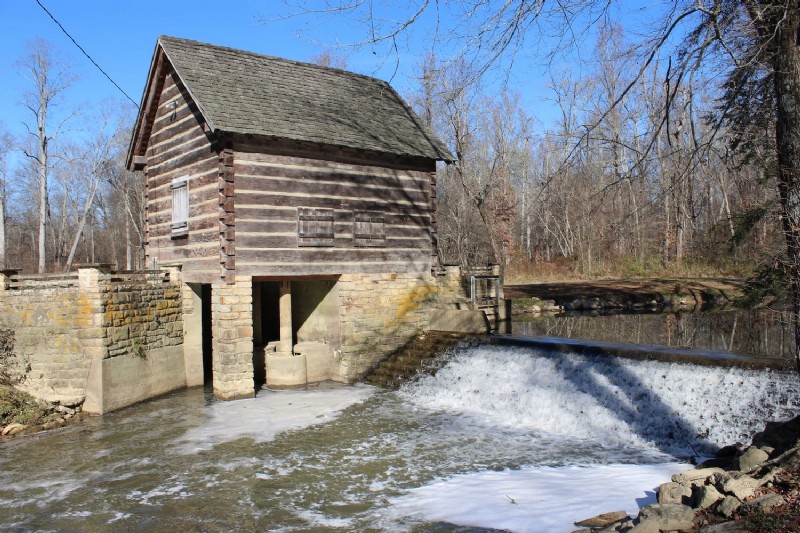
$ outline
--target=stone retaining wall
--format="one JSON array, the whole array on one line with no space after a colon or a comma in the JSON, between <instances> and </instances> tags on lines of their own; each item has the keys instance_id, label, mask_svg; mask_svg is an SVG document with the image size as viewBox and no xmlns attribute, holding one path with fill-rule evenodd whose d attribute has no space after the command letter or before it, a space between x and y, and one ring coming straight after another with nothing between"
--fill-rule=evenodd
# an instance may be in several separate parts
<instances>
[{"instance_id":1,"label":"stone retaining wall","mask_svg":"<svg viewBox=\"0 0 800 533\"><path fill-rule=\"evenodd\" d=\"M59 286L44 285L40 288L33 286L16 290L9 290L9 277L0 273L0 327L11 329L14 333L13 360L5 362L14 377L25 378L20 387L37 397L51 401L79 402L84 395L90 360L83 351L78 333L92 327L93 317L87 296L78 288L77 277Z\"/></svg>"},{"instance_id":2,"label":"stone retaining wall","mask_svg":"<svg viewBox=\"0 0 800 533\"><path fill-rule=\"evenodd\" d=\"M337 284L340 303L342 340L340 372L342 381L352 382L360 378L375 364L403 346L429 326L431 308L436 306L437 288L435 279L431 275L410 273L406 274L374 274L342 275Z\"/></svg>"},{"instance_id":3,"label":"stone retaining wall","mask_svg":"<svg viewBox=\"0 0 800 533\"><path fill-rule=\"evenodd\" d=\"M101 413L139 401L145 396L158 394L186 385L183 369L175 376L176 363L172 359L183 358L183 328L181 312L182 297L179 271L114 274L95 268L85 268L70 274L20 277L8 272L0 275L0 326L14 331L14 360L8 362L13 371L25 373L20 388L43 400L76 406L89 398L83 410ZM169 361L170 374L166 377L155 360ZM127 371L109 373L109 369L125 367ZM114 386L103 376L115 378ZM157 381L155 385L147 380L151 378Z\"/></svg>"}]
</instances>

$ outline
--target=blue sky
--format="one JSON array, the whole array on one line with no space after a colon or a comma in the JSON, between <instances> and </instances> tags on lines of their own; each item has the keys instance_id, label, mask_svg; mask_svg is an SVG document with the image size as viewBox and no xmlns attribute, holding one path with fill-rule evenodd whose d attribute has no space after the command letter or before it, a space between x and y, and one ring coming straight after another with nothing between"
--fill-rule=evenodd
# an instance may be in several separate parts
<instances>
[{"instance_id":1,"label":"blue sky","mask_svg":"<svg viewBox=\"0 0 800 533\"><path fill-rule=\"evenodd\" d=\"M155 44L159 35L164 34L193 39L299 60L307 60L321 49L296 34L294 21L267 25L259 23L259 17L277 16L272 7L284 7L279 1L236 0L229 2L214 2L177 0L161 1L123 2L95 0L40 0L44 5L88 53L133 100L139 103ZM39 6L35 0L1 0L3 11L3 27L0 33L0 99L0 121L9 131L16 132L27 112L20 104L23 92L28 88L28 82L20 76L14 65L24 53L26 44L37 38L43 38L50 42L67 61L78 78L69 91L69 100L63 103L64 108L79 102L89 106L94 102L107 98L125 98L89 61Z\"/></svg>"},{"instance_id":2,"label":"blue sky","mask_svg":"<svg viewBox=\"0 0 800 533\"><path fill-rule=\"evenodd\" d=\"M232 0L222 2L176 0L127 2L104 0L40 0L44 5L88 53L134 101L139 102L156 40L162 33L306 62L327 48L319 43L353 42L365 38L365 27L338 17L285 18L292 10L279 0ZM3 23L0 35L0 125L15 135L24 132L21 122L31 115L19 104L29 83L20 76L14 65L24 53L26 44L37 38L45 38L70 65L70 71L78 77L60 108L65 110L81 103L87 108L106 98L127 100L83 55L34 0L0 0L3 10ZM345 56L350 70L389 80L401 94L407 94L414 86L412 77L417 57L429 47L429 28L435 21L436 12L432 14L399 43L399 67L396 74L394 57L387 62L382 51L367 47L360 50L336 49L337 54ZM509 85L520 92L531 114L545 120L548 115L545 86L547 78L534 46L516 61ZM441 9L447 9L447 3L439 3Z\"/></svg>"}]
</instances>

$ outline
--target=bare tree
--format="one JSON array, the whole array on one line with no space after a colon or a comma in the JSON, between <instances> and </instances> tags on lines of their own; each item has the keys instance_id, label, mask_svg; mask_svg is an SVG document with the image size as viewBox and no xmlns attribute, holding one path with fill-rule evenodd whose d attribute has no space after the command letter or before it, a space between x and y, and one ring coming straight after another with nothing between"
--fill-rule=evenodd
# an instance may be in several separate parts
<instances>
[{"instance_id":1,"label":"bare tree","mask_svg":"<svg viewBox=\"0 0 800 533\"><path fill-rule=\"evenodd\" d=\"M4 269L7 267L6 256L6 214L7 186L9 174L8 157L13 145L11 137L6 131L0 129L0 269Z\"/></svg>"},{"instance_id":2,"label":"bare tree","mask_svg":"<svg viewBox=\"0 0 800 533\"><path fill-rule=\"evenodd\" d=\"M69 253L64 270L69 271L73 262L82 236L91 212L95 208L95 204L101 184L111 181L113 160L117 152L121 151L126 147L124 130L125 126L120 122L120 117L110 103L106 103L99 111L97 118L92 121L95 133L92 139L85 143L79 162L78 171L79 175L73 176L74 180L79 180L84 193L83 204L76 224Z\"/></svg>"},{"instance_id":3,"label":"bare tree","mask_svg":"<svg viewBox=\"0 0 800 533\"><path fill-rule=\"evenodd\" d=\"M347 69L347 60L344 56L336 54L329 49L327 49L311 56L310 61L315 64L328 68Z\"/></svg>"},{"instance_id":4,"label":"bare tree","mask_svg":"<svg viewBox=\"0 0 800 533\"><path fill-rule=\"evenodd\" d=\"M65 122L73 115L68 115L60 120L55 128L51 128L49 113L58 102L59 97L68 89L74 79L66 69L62 61L56 58L51 47L46 41L38 40L30 44L25 54L17 63L19 71L32 84L32 88L24 95L24 104L35 120L35 127L25 123L28 134L36 140L33 149L24 149L25 155L36 163L39 196L38 203L38 273L46 272L46 236L48 205L48 183L52 144L62 132Z\"/></svg>"}]
</instances>

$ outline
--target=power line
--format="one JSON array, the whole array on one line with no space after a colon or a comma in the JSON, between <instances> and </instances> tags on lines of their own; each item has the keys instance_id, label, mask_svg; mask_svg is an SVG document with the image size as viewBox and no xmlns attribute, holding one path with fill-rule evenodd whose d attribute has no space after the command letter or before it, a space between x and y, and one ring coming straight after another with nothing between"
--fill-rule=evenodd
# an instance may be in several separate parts
<instances>
[{"instance_id":1,"label":"power line","mask_svg":"<svg viewBox=\"0 0 800 533\"><path fill-rule=\"evenodd\" d=\"M91 62L126 98L131 101L138 110L139 106L98 64L76 41L66 30L62 25L45 7L40 0L36 0L37 3L58 26L62 31L75 45Z\"/></svg>"}]
</instances>

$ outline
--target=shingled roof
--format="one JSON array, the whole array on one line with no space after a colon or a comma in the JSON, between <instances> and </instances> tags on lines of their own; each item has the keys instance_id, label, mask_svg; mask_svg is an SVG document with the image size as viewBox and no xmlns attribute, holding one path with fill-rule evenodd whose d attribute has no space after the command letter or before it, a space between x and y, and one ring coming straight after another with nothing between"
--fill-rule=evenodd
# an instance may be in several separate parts
<instances>
[{"instance_id":1,"label":"shingled roof","mask_svg":"<svg viewBox=\"0 0 800 533\"><path fill-rule=\"evenodd\" d=\"M173 37L160 36L155 54L160 47L193 98L211 129L225 132L263 136L367 150L384 153L451 161L455 158L421 121L389 84L381 80L341 70L294 61Z\"/></svg>"}]
</instances>

